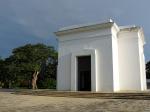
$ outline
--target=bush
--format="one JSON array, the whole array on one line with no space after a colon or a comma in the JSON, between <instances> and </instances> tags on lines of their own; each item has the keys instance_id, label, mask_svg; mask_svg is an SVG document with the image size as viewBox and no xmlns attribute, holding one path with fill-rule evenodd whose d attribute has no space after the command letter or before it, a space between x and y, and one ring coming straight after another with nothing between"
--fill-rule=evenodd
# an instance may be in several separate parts
<instances>
[{"instance_id":1,"label":"bush","mask_svg":"<svg viewBox=\"0 0 150 112\"><path fill-rule=\"evenodd\" d=\"M37 86L38 84L38 88L43 89L56 89L56 80L51 78L50 79L46 79L44 80L38 81Z\"/></svg>"}]
</instances>

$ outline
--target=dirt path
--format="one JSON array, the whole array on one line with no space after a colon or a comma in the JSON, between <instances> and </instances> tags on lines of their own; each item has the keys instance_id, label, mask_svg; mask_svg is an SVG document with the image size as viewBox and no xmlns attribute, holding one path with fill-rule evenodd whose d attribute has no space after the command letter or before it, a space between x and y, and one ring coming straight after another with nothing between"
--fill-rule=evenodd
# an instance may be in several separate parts
<instances>
[{"instance_id":1,"label":"dirt path","mask_svg":"<svg viewBox=\"0 0 150 112\"><path fill-rule=\"evenodd\" d=\"M12 94L9 92L0 92L0 112L150 112L150 100L134 100L116 99L96 99L78 98L55 97L39 96L19 95Z\"/></svg>"}]
</instances>

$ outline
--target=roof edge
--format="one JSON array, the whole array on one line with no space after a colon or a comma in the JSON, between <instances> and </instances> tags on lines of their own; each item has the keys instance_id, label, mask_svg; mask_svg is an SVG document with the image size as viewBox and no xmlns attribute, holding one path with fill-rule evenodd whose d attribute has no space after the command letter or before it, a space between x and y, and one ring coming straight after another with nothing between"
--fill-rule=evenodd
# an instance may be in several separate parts
<instances>
[{"instance_id":1,"label":"roof edge","mask_svg":"<svg viewBox=\"0 0 150 112\"><path fill-rule=\"evenodd\" d=\"M54 32L56 36L59 36L73 33L81 32L93 30L98 29L103 29L108 28L113 26L114 23L111 19L110 21L97 24L85 25L73 28L67 28L69 29L66 28L65 30L65 28L61 30L61 28L58 32Z\"/></svg>"},{"instance_id":2,"label":"roof edge","mask_svg":"<svg viewBox=\"0 0 150 112\"><path fill-rule=\"evenodd\" d=\"M120 26L119 29L120 27L120 32L123 31L138 31L142 28L140 26L136 26L135 25L131 26Z\"/></svg>"}]
</instances>

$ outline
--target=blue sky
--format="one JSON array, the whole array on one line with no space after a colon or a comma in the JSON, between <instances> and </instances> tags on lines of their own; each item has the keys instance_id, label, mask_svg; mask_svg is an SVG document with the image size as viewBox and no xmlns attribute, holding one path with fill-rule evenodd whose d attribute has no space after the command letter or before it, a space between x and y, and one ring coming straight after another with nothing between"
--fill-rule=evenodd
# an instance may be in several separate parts
<instances>
[{"instance_id":1,"label":"blue sky","mask_svg":"<svg viewBox=\"0 0 150 112\"><path fill-rule=\"evenodd\" d=\"M12 49L19 46L24 45L28 43L44 43L48 45L54 45L57 49L57 42L54 34L53 33L62 27L67 26L78 24L83 24L96 22L100 21L107 20L111 18L119 25L134 25L142 26L144 30L145 36L146 41L145 50L146 61L150 60L150 50L149 52L150 44L150 15L149 10L150 12L150 5L149 7L150 1L148 0L0 0L0 56L4 57L8 57L10 54Z\"/></svg>"}]
</instances>

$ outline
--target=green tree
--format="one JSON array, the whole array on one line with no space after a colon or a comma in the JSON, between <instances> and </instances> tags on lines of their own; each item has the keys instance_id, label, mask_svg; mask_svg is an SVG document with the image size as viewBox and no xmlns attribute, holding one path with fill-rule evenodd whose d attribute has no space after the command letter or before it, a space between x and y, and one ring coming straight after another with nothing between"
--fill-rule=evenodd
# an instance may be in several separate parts
<instances>
[{"instance_id":1,"label":"green tree","mask_svg":"<svg viewBox=\"0 0 150 112\"><path fill-rule=\"evenodd\" d=\"M5 60L5 67L7 79L5 82L7 83L7 86L16 87L29 87L31 86L31 82L32 76L35 71L39 71L40 72L38 80L38 86L41 88L54 88L56 87L46 86L50 83L53 82L55 83L57 81L52 81L56 79L56 75L57 57L57 53L55 49L53 47L44 45L45 44L36 44L34 45L28 44L24 46L23 46L13 49L12 54L11 56L6 59ZM48 81L49 83L44 83L44 81ZM54 86L56 85L54 84L53 84Z\"/></svg>"},{"instance_id":2,"label":"green tree","mask_svg":"<svg viewBox=\"0 0 150 112\"><path fill-rule=\"evenodd\" d=\"M149 79L150 79L150 61L146 63L146 78Z\"/></svg>"},{"instance_id":3,"label":"green tree","mask_svg":"<svg viewBox=\"0 0 150 112\"><path fill-rule=\"evenodd\" d=\"M4 68L3 70L4 66L4 60L0 58L0 87L4 86L3 85L4 75Z\"/></svg>"}]
</instances>

